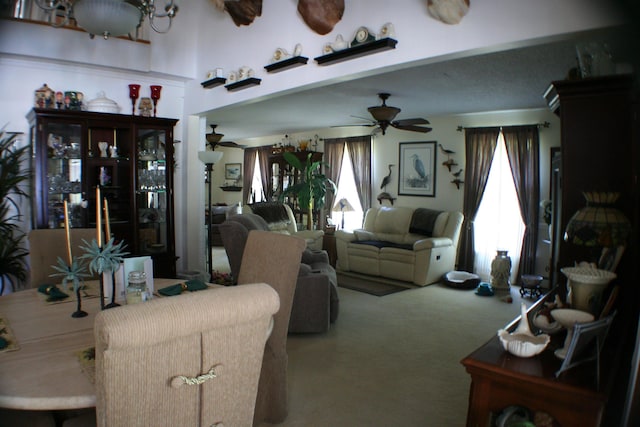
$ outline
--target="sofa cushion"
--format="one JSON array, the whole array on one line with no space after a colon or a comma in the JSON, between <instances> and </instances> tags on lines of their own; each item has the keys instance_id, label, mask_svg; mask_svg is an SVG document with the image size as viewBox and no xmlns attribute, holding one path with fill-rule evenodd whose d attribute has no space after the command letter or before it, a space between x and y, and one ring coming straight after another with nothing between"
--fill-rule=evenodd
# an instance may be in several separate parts
<instances>
[{"instance_id":1,"label":"sofa cushion","mask_svg":"<svg viewBox=\"0 0 640 427\"><path fill-rule=\"evenodd\" d=\"M386 247L390 247L408 250L412 250L413 246L410 244L404 244L387 241L371 240L366 240L362 241L356 241L352 243L357 244L368 245L376 247L380 249Z\"/></svg>"},{"instance_id":2,"label":"sofa cushion","mask_svg":"<svg viewBox=\"0 0 640 427\"><path fill-rule=\"evenodd\" d=\"M283 204L278 202L260 202L249 205L253 213L254 213L264 218L267 223L284 223L289 224L290 222L288 214Z\"/></svg>"},{"instance_id":3,"label":"sofa cushion","mask_svg":"<svg viewBox=\"0 0 640 427\"><path fill-rule=\"evenodd\" d=\"M435 224L438 217L442 212L440 211L424 208L416 208L412 216L409 231L411 233L432 237L433 236Z\"/></svg>"}]
</instances>

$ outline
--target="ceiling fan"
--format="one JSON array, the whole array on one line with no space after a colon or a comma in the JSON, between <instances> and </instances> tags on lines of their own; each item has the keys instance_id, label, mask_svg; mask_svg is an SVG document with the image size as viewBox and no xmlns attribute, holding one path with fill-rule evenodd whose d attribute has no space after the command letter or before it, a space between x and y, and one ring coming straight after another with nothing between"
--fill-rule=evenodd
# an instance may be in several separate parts
<instances>
[{"instance_id":1,"label":"ceiling fan","mask_svg":"<svg viewBox=\"0 0 640 427\"><path fill-rule=\"evenodd\" d=\"M380 131L385 135L387 128L390 126L397 129L409 131L425 133L429 132L433 129L429 127L422 127L416 125L429 124L429 121L423 118L415 118L399 120L394 120L397 115L401 112L401 108L386 105L386 101L390 95L389 93L378 93L379 98L382 100L382 105L369 107L368 110L373 119L363 118L372 122L372 124L354 125L357 126L368 126L370 127L377 126Z\"/></svg>"},{"instance_id":2,"label":"ceiling fan","mask_svg":"<svg viewBox=\"0 0 640 427\"><path fill-rule=\"evenodd\" d=\"M217 126L216 124L211 124L212 132L205 135L207 142L213 151L217 146L243 149L247 146L237 144L236 142L228 141L221 141L225 134L218 133L217 134L215 130Z\"/></svg>"}]
</instances>

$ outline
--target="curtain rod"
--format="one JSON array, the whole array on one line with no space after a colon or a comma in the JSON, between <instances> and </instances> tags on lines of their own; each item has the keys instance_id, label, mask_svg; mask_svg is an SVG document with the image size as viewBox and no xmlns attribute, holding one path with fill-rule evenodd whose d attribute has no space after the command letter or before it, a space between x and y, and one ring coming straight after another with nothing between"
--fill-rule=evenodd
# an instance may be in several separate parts
<instances>
[{"instance_id":1,"label":"curtain rod","mask_svg":"<svg viewBox=\"0 0 640 427\"><path fill-rule=\"evenodd\" d=\"M546 122L527 125L513 125L505 126L503 127L520 126L537 126L538 128L542 127L545 128L549 128L550 126L550 122L546 121L544 121ZM459 125L456 130L460 132L466 129L481 128L483 127L466 127ZM499 127L502 131L503 126L499 126ZM490 126L483 126L486 127L492 127Z\"/></svg>"}]
</instances>

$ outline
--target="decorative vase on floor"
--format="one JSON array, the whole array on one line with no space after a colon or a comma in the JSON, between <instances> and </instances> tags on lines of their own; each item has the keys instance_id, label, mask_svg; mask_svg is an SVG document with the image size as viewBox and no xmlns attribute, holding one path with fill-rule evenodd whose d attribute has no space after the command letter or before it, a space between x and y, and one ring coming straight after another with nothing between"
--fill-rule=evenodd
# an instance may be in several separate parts
<instances>
[{"instance_id":1,"label":"decorative vase on floor","mask_svg":"<svg viewBox=\"0 0 640 427\"><path fill-rule=\"evenodd\" d=\"M491 264L491 285L495 291L510 291L510 285L509 281L511 270L511 260L506 250L497 250L497 254Z\"/></svg>"}]
</instances>

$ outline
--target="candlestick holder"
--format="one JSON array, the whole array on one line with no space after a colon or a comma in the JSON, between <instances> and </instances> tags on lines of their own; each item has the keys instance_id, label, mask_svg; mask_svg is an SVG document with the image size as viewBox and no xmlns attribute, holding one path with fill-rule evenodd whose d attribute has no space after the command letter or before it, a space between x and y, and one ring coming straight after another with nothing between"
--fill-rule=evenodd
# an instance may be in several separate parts
<instances>
[{"instance_id":1,"label":"candlestick holder","mask_svg":"<svg viewBox=\"0 0 640 427\"><path fill-rule=\"evenodd\" d=\"M154 109L153 116L156 117L156 111L157 103L160 98L160 97L162 86L158 85L152 85L150 86L151 92L151 98L153 101Z\"/></svg>"},{"instance_id":2,"label":"candlestick holder","mask_svg":"<svg viewBox=\"0 0 640 427\"><path fill-rule=\"evenodd\" d=\"M136 114L135 113L135 105L136 101L139 97L139 93L140 85L138 84L129 84L129 96L132 102L132 115Z\"/></svg>"},{"instance_id":3,"label":"candlestick holder","mask_svg":"<svg viewBox=\"0 0 640 427\"><path fill-rule=\"evenodd\" d=\"M98 274L100 278L100 287L101 309L106 309L116 306L114 300L114 296L112 296L112 303L104 306L104 284L103 273L110 270L113 274L118 268L121 262L123 262L124 256L130 254L124 251L125 245L123 240L115 244L114 238L110 238L104 246L100 247L94 238L90 243L83 240L86 246L79 247L86 252L82 257L89 260L89 270L91 274ZM112 275L113 283L113 290L112 295L115 295L115 279Z\"/></svg>"},{"instance_id":4,"label":"candlestick holder","mask_svg":"<svg viewBox=\"0 0 640 427\"><path fill-rule=\"evenodd\" d=\"M62 284L66 290L69 281L73 284L77 302L76 311L72 313L71 317L76 318L86 317L89 314L81 309L81 296L80 292L81 288L80 283L83 279L83 277L88 277L89 275L85 273L86 267L82 262L82 260L73 256L71 265L69 265L60 257L58 257L58 265L53 265L52 268L59 272L51 274L52 277L62 277Z\"/></svg>"}]
</instances>

